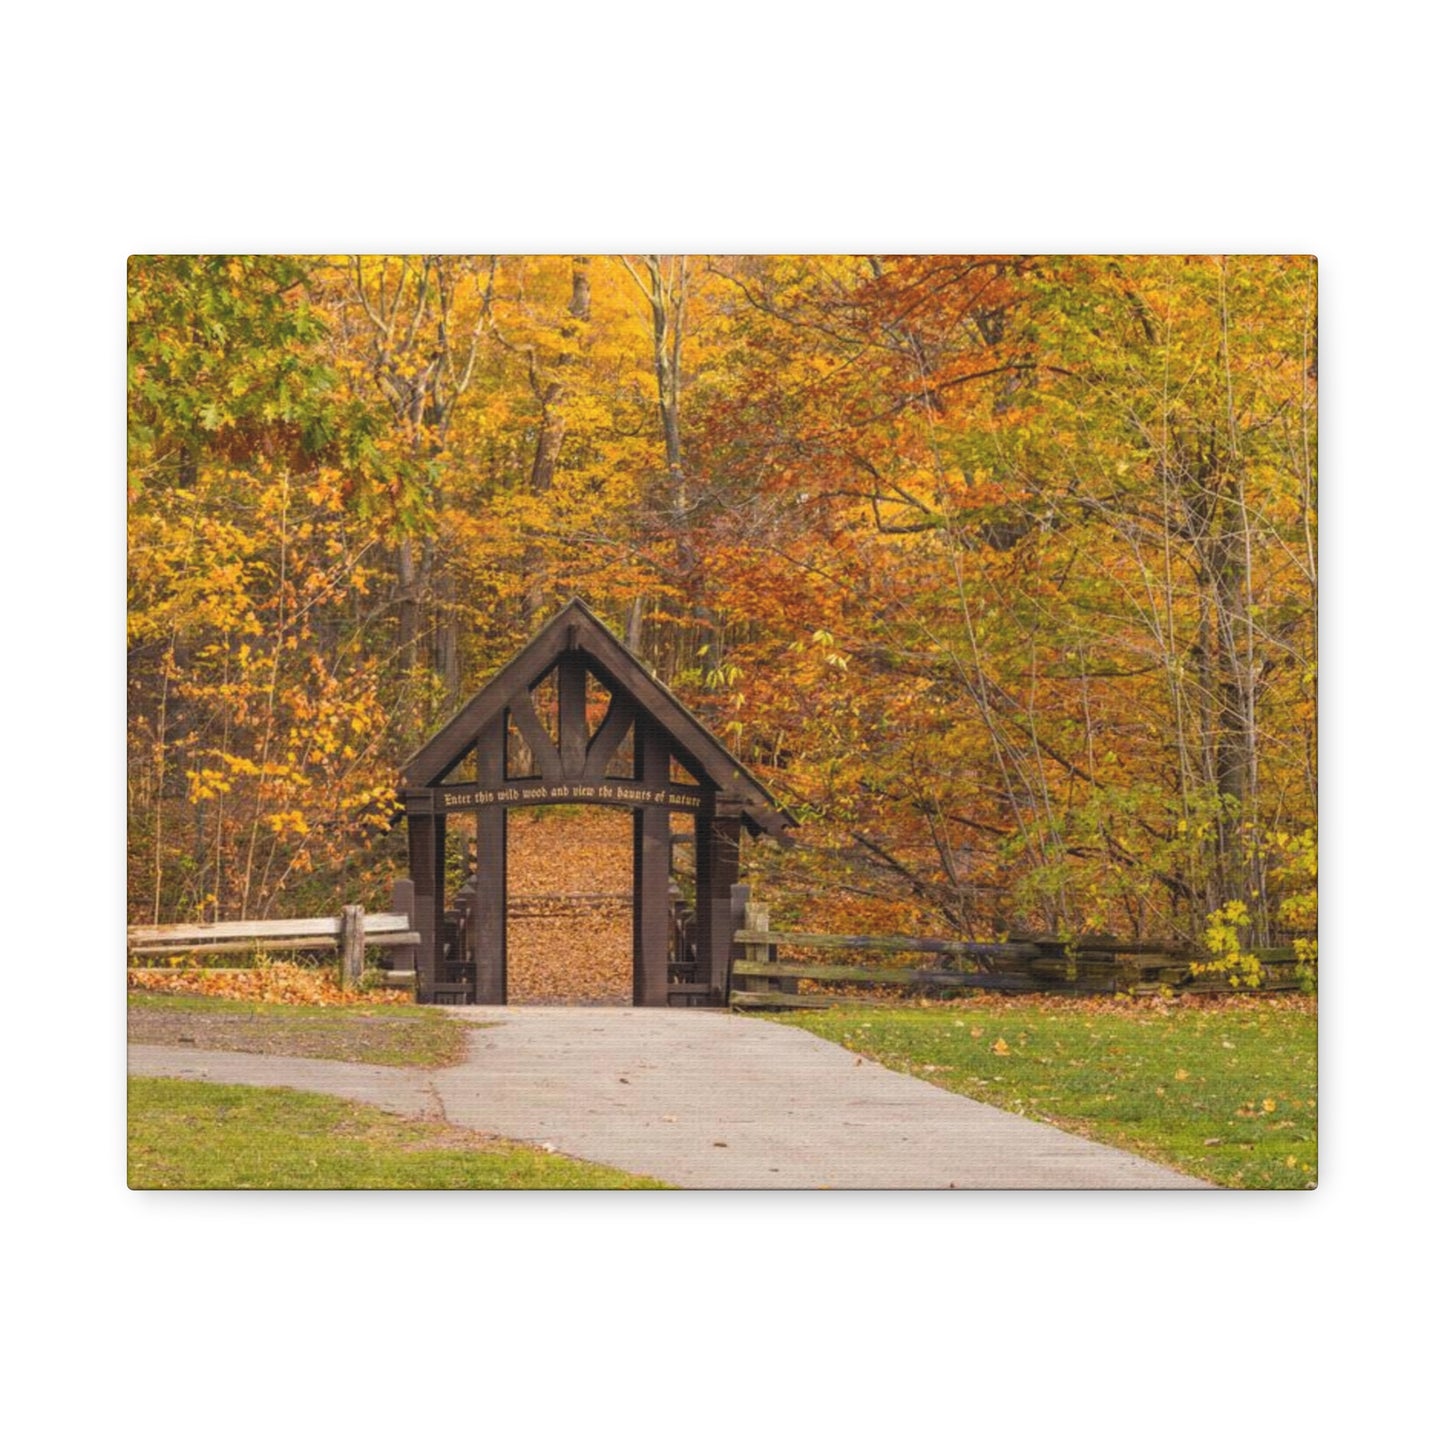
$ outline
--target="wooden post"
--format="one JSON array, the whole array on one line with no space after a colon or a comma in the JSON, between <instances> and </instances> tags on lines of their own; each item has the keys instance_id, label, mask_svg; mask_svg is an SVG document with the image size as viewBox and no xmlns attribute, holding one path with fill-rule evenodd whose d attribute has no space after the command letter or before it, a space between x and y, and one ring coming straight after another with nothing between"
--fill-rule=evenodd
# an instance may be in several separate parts
<instances>
[{"instance_id":1,"label":"wooden post","mask_svg":"<svg viewBox=\"0 0 1445 1445\"><path fill-rule=\"evenodd\" d=\"M747 901L744 911L744 930L751 932L767 932L769 927L769 907L766 903ZM744 946L744 958L751 963L766 963L771 961L769 944L750 943ZM749 990L760 991L776 991L778 981L749 975L747 985Z\"/></svg>"},{"instance_id":2,"label":"wooden post","mask_svg":"<svg viewBox=\"0 0 1445 1445\"><path fill-rule=\"evenodd\" d=\"M743 884L734 884L730 890L728 932L728 961L722 1000L725 1006L730 1002L733 985L732 963L741 956L741 946L734 941L734 935L745 927L747 905L750 897L750 886Z\"/></svg>"},{"instance_id":3,"label":"wooden post","mask_svg":"<svg viewBox=\"0 0 1445 1445\"><path fill-rule=\"evenodd\" d=\"M419 1003L432 1003L434 985L442 979L445 901L445 814L414 811L408 803L408 822L411 877L415 886L415 926L422 940L417 952L416 996Z\"/></svg>"},{"instance_id":4,"label":"wooden post","mask_svg":"<svg viewBox=\"0 0 1445 1445\"><path fill-rule=\"evenodd\" d=\"M507 995L507 945L506 922L507 890L507 817L505 808L487 807L476 811L476 881L472 896L470 920L471 934L470 947L474 1003L481 1004L505 1004ZM499 712L479 733L476 751L476 776L480 785L496 788L505 785L507 736L505 712Z\"/></svg>"},{"instance_id":5,"label":"wooden post","mask_svg":"<svg viewBox=\"0 0 1445 1445\"><path fill-rule=\"evenodd\" d=\"M668 1002L669 882L670 816L665 806L643 806L634 809L634 1005L664 1007ZM634 772L636 780L660 789L668 784L669 754L666 736L651 720L639 718L636 722Z\"/></svg>"},{"instance_id":6,"label":"wooden post","mask_svg":"<svg viewBox=\"0 0 1445 1445\"><path fill-rule=\"evenodd\" d=\"M717 812L712 795L707 796L697 819L695 852L697 885L698 979L711 985L713 1002L726 1005L733 935L740 925L733 920L732 895L737 884L739 866L740 820L736 815Z\"/></svg>"},{"instance_id":7,"label":"wooden post","mask_svg":"<svg viewBox=\"0 0 1445 1445\"><path fill-rule=\"evenodd\" d=\"M472 908L472 951L475 973L473 998L477 1004L502 1005L507 1001L507 809L498 807L486 807L477 810L477 863L476 888Z\"/></svg>"},{"instance_id":8,"label":"wooden post","mask_svg":"<svg viewBox=\"0 0 1445 1445\"><path fill-rule=\"evenodd\" d=\"M730 891L730 921L729 940L731 945L733 935L745 927L746 908L751 894L749 884L734 884ZM730 957L736 953L735 947L730 952Z\"/></svg>"},{"instance_id":9,"label":"wooden post","mask_svg":"<svg viewBox=\"0 0 1445 1445\"><path fill-rule=\"evenodd\" d=\"M668 999L668 970L669 908L667 858L669 847L670 819L665 809L658 807L642 807L634 810L634 946L633 1001L637 1006L666 1006Z\"/></svg>"},{"instance_id":10,"label":"wooden post","mask_svg":"<svg viewBox=\"0 0 1445 1445\"><path fill-rule=\"evenodd\" d=\"M416 929L415 885L410 878L402 878L394 881L391 894L391 912L406 915L410 929ZM417 950L413 945L392 950L390 965L392 971L415 971L417 964Z\"/></svg>"},{"instance_id":11,"label":"wooden post","mask_svg":"<svg viewBox=\"0 0 1445 1445\"><path fill-rule=\"evenodd\" d=\"M364 963L365 934L364 929L364 910L361 905L349 904L343 906L340 923L340 985L344 992L359 989Z\"/></svg>"},{"instance_id":12,"label":"wooden post","mask_svg":"<svg viewBox=\"0 0 1445 1445\"><path fill-rule=\"evenodd\" d=\"M567 779L581 779L585 770L589 737L586 719L586 666L581 654L567 653L560 659L557 674L559 709L559 747L563 777Z\"/></svg>"}]
</instances>

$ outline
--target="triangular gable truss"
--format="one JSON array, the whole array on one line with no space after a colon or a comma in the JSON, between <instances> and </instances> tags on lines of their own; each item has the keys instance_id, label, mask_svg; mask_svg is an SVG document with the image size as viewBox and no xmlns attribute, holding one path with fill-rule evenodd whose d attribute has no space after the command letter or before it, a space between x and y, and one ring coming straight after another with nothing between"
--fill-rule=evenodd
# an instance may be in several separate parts
<instances>
[{"instance_id":1,"label":"triangular gable truss","mask_svg":"<svg viewBox=\"0 0 1445 1445\"><path fill-rule=\"evenodd\" d=\"M647 728L696 779L703 790L715 791L718 804L736 810L751 832L780 838L796 820L773 800L764 786L612 633L580 599L571 600L405 764L404 779L407 789L438 788L471 751L490 746L499 754L505 747L507 714L527 745L543 782L599 781L630 729ZM555 742L534 708L533 689L555 672L558 691L558 737ZM593 731L586 721L586 681L589 671L612 696L607 713Z\"/></svg>"}]
</instances>

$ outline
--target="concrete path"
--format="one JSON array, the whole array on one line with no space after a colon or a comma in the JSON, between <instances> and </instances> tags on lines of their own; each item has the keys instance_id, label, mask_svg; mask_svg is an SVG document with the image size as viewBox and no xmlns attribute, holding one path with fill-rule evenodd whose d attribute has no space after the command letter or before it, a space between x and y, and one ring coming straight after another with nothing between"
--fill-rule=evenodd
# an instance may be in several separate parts
<instances>
[{"instance_id":1,"label":"concrete path","mask_svg":"<svg viewBox=\"0 0 1445 1445\"><path fill-rule=\"evenodd\" d=\"M885 1069L801 1030L754 1018L702 1010L503 1008L451 1009L458 1017L499 1025L475 1031L464 1065L431 1072L140 1045L130 1048L131 1072L321 1090L402 1113L424 1114L692 1188L1199 1189L1208 1185L1117 1149L1098 1145Z\"/></svg>"},{"instance_id":2,"label":"concrete path","mask_svg":"<svg viewBox=\"0 0 1445 1445\"><path fill-rule=\"evenodd\" d=\"M442 1108L428 1073L419 1070L318 1059L131 1043L128 1047L128 1073L136 1075L266 1087L282 1087L331 1094L398 1114L443 1119Z\"/></svg>"}]
</instances>

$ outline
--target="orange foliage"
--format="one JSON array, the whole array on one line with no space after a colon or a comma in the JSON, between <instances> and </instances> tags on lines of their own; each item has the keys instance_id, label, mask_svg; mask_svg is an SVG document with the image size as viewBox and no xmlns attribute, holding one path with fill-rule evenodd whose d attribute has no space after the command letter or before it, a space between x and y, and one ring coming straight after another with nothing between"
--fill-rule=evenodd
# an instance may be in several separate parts
<instances>
[{"instance_id":1,"label":"orange foliage","mask_svg":"<svg viewBox=\"0 0 1445 1445\"><path fill-rule=\"evenodd\" d=\"M141 259L131 270L131 912L135 919L322 912L361 894L377 905L406 858L392 825L398 764L566 598L579 593L801 817L801 853L754 853L754 876L775 907L831 931L1090 931L1194 935L1225 901L1242 899L1263 935L1292 928L1278 875L1315 824L1315 275L1312 261L1291 257L434 257Z\"/></svg>"},{"instance_id":2,"label":"orange foliage","mask_svg":"<svg viewBox=\"0 0 1445 1445\"><path fill-rule=\"evenodd\" d=\"M295 1004L328 1007L361 1003L383 1005L412 1003L411 992L381 989L343 992L333 970L279 962L248 969L207 969L195 966L128 970L128 986L134 990L199 995L247 1002Z\"/></svg>"}]
</instances>

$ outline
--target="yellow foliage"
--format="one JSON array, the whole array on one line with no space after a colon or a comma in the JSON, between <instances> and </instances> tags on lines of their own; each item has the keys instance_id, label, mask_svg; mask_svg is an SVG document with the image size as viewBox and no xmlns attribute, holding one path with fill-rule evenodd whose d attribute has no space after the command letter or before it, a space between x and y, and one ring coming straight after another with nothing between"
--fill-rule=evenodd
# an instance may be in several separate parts
<instances>
[{"instance_id":1,"label":"yellow foliage","mask_svg":"<svg viewBox=\"0 0 1445 1445\"><path fill-rule=\"evenodd\" d=\"M1240 931L1249 927L1251 921L1248 908L1240 900L1231 900L1209 914L1203 942L1210 955L1207 960L1194 962L1191 967L1195 974L1226 974L1232 986L1259 987L1262 977L1262 967L1258 957L1246 951L1241 942Z\"/></svg>"},{"instance_id":2,"label":"yellow foliage","mask_svg":"<svg viewBox=\"0 0 1445 1445\"><path fill-rule=\"evenodd\" d=\"M400 762L517 647L550 606L575 591L620 631L630 623L649 664L802 816L814 866L802 906L871 911L918 932L1064 930L1200 937L1199 898L1241 900L1208 921L1207 967L1249 981L1248 926L1294 934L1302 965L1315 960L1314 802L1302 760L1313 755L1313 264L1292 257L812 257L576 258L565 255L166 259L132 268L130 566L132 891L138 915L262 911L302 874L404 868L388 832ZM1228 792L1221 739L1246 685L1251 744L1246 799ZM665 446L660 392L672 367L681 461ZM1253 567L1218 566L1247 524ZM659 317L646 283L654 274L671 288Z\"/></svg>"}]
</instances>

